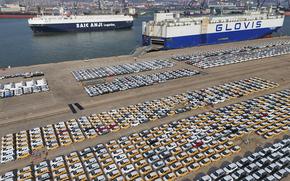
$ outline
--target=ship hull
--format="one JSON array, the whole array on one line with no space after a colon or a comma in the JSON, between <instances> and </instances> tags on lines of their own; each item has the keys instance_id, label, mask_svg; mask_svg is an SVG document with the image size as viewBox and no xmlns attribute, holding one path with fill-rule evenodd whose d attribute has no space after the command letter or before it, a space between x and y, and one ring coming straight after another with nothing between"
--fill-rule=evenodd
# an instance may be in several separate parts
<instances>
[{"instance_id":1,"label":"ship hull","mask_svg":"<svg viewBox=\"0 0 290 181\"><path fill-rule=\"evenodd\" d=\"M159 44L163 46L162 50L163 49L173 49L197 46L215 44L226 43L240 41L251 40L266 37L270 35L282 27L277 27L275 28L266 28L247 30L236 31L217 33L204 34L188 36L183 36L167 38L157 37L152 37L144 35L142 37L143 45L146 46L151 45L153 40L154 42L155 40L155 44Z\"/></svg>"},{"instance_id":2,"label":"ship hull","mask_svg":"<svg viewBox=\"0 0 290 181\"><path fill-rule=\"evenodd\" d=\"M116 22L97 22L79 23L75 23L55 24L35 24L29 25L33 32L36 33L40 33L59 32L84 32L103 31L109 30L126 29L131 28L133 25L133 21L120 21Z\"/></svg>"}]
</instances>

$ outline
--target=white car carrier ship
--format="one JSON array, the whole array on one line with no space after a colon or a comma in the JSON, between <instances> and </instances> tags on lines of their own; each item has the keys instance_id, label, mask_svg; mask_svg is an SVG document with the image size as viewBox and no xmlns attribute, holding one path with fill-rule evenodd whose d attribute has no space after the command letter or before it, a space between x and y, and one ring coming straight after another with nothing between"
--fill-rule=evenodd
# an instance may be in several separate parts
<instances>
[{"instance_id":1,"label":"white car carrier ship","mask_svg":"<svg viewBox=\"0 0 290 181\"><path fill-rule=\"evenodd\" d=\"M243 14L237 15L204 16L196 17L181 17L177 14L171 13L155 13L153 21L143 22L142 29L142 37L143 45L147 46L153 44L163 45L163 49L170 49L195 46L230 42L248 40L266 37L283 26L284 19L284 15L281 15L270 13L263 14L258 11L248 11Z\"/></svg>"},{"instance_id":2,"label":"white car carrier ship","mask_svg":"<svg viewBox=\"0 0 290 181\"><path fill-rule=\"evenodd\" d=\"M85 31L83 32L97 31L112 30L130 28L133 26L133 17L126 15L70 15L68 16L64 15L56 16L50 15L52 16L38 16L28 20L28 23L33 32L37 33L46 32L64 32Z\"/></svg>"}]
</instances>

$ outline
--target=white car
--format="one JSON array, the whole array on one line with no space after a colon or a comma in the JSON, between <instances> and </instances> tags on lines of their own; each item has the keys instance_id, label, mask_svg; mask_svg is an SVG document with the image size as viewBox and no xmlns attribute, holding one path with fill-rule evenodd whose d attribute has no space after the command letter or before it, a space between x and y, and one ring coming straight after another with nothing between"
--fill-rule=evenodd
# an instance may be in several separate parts
<instances>
[{"instance_id":1,"label":"white car","mask_svg":"<svg viewBox=\"0 0 290 181\"><path fill-rule=\"evenodd\" d=\"M44 173L46 174L41 175L37 177L36 176L36 181L40 181L49 180L51 179L51 175L48 173Z\"/></svg>"},{"instance_id":2,"label":"white car","mask_svg":"<svg viewBox=\"0 0 290 181\"><path fill-rule=\"evenodd\" d=\"M60 162L64 162L64 160L62 156L58 156L60 157L57 157L54 159L50 161L50 165L52 165Z\"/></svg>"},{"instance_id":3,"label":"white car","mask_svg":"<svg viewBox=\"0 0 290 181\"><path fill-rule=\"evenodd\" d=\"M12 156L2 156L1 159L1 163L4 163L9 162L14 160L14 157Z\"/></svg>"},{"instance_id":4,"label":"white car","mask_svg":"<svg viewBox=\"0 0 290 181\"><path fill-rule=\"evenodd\" d=\"M114 156L114 160L117 162L121 162L119 161L123 160L127 158L126 154L119 154L121 155Z\"/></svg>"},{"instance_id":5,"label":"white car","mask_svg":"<svg viewBox=\"0 0 290 181\"><path fill-rule=\"evenodd\" d=\"M197 181L212 181L213 179L208 175L206 175L202 177Z\"/></svg>"},{"instance_id":6,"label":"white car","mask_svg":"<svg viewBox=\"0 0 290 181\"><path fill-rule=\"evenodd\" d=\"M234 181L234 179L229 175L227 175L223 177L219 180L222 181Z\"/></svg>"},{"instance_id":7,"label":"white car","mask_svg":"<svg viewBox=\"0 0 290 181\"><path fill-rule=\"evenodd\" d=\"M97 162L96 158L91 158L83 162L85 167L88 167L86 166L91 165Z\"/></svg>"},{"instance_id":8,"label":"white car","mask_svg":"<svg viewBox=\"0 0 290 181\"><path fill-rule=\"evenodd\" d=\"M232 163L227 166L222 169L228 174L231 174L232 173L239 168L238 167L238 166L234 163Z\"/></svg>"},{"instance_id":9,"label":"white car","mask_svg":"<svg viewBox=\"0 0 290 181\"><path fill-rule=\"evenodd\" d=\"M214 180L218 180L217 179L222 177L226 174L224 170L223 169L219 169L214 172L210 174L210 177L214 179Z\"/></svg>"},{"instance_id":10,"label":"white car","mask_svg":"<svg viewBox=\"0 0 290 181\"><path fill-rule=\"evenodd\" d=\"M5 151L3 151L1 152L2 156L5 156L14 155L14 151L13 148Z\"/></svg>"},{"instance_id":11,"label":"white car","mask_svg":"<svg viewBox=\"0 0 290 181\"><path fill-rule=\"evenodd\" d=\"M83 173L84 173L84 172L83 168L79 168L77 169L76 169L72 171L70 171L70 174L73 179L76 175L79 175Z\"/></svg>"},{"instance_id":12,"label":"white car","mask_svg":"<svg viewBox=\"0 0 290 181\"><path fill-rule=\"evenodd\" d=\"M10 172L6 172L4 175L3 174L0 178L1 181L4 180L2 181L15 177L15 173L14 175L13 171L8 171ZM12 178L12 180L13 180L13 179Z\"/></svg>"},{"instance_id":13,"label":"white car","mask_svg":"<svg viewBox=\"0 0 290 181\"><path fill-rule=\"evenodd\" d=\"M104 168L104 172L106 173L111 172L116 169L117 169L117 168L116 164L110 164L112 165L108 165L108 166Z\"/></svg>"},{"instance_id":14,"label":"white car","mask_svg":"<svg viewBox=\"0 0 290 181\"><path fill-rule=\"evenodd\" d=\"M86 167L85 167L87 171L87 172L91 172L93 170L99 169L100 167L101 166L97 163L92 163L94 164L89 165Z\"/></svg>"},{"instance_id":15,"label":"white car","mask_svg":"<svg viewBox=\"0 0 290 181\"><path fill-rule=\"evenodd\" d=\"M119 155L124 153L122 149L118 149L116 150L111 153L113 157L115 157Z\"/></svg>"},{"instance_id":16,"label":"white car","mask_svg":"<svg viewBox=\"0 0 290 181\"><path fill-rule=\"evenodd\" d=\"M274 174L274 177L279 180L281 180L285 177L289 175L289 173L286 169L282 169L278 171Z\"/></svg>"},{"instance_id":17,"label":"white car","mask_svg":"<svg viewBox=\"0 0 290 181\"><path fill-rule=\"evenodd\" d=\"M131 164L127 165L126 166L121 168L121 171L123 175L125 175L134 170L134 166Z\"/></svg>"},{"instance_id":18,"label":"white car","mask_svg":"<svg viewBox=\"0 0 290 181\"><path fill-rule=\"evenodd\" d=\"M79 163L74 164L69 166L69 170L72 171L82 168L82 164L78 162Z\"/></svg>"},{"instance_id":19,"label":"white car","mask_svg":"<svg viewBox=\"0 0 290 181\"><path fill-rule=\"evenodd\" d=\"M34 170L36 170L46 167L48 167L48 165L46 161L42 161L44 162L41 162L38 164L34 166Z\"/></svg>"}]
</instances>

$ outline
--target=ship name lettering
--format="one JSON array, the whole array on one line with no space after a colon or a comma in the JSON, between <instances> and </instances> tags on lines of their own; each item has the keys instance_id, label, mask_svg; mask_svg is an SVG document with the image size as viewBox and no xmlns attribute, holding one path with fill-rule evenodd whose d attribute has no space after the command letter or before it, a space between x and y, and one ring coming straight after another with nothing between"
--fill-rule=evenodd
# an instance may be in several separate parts
<instances>
[{"instance_id":1,"label":"ship name lettering","mask_svg":"<svg viewBox=\"0 0 290 181\"><path fill-rule=\"evenodd\" d=\"M76 26L78 28L88 28L89 26L89 24L87 23L77 23Z\"/></svg>"},{"instance_id":2,"label":"ship name lettering","mask_svg":"<svg viewBox=\"0 0 290 181\"><path fill-rule=\"evenodd\" d=\"M92 23L91 22L90 27L102 27L103 25L103 23Z\"/></svg>"},{"instance_id":3,"label":"ship name lettering","mask_svg":"<svg viewBox=\"0 0 290 181\"><path fill-rule=\"evenodd\" d=\"M240 22L233 24L235 25L230 24L226 23L228 24L217 24L216 27L216 32L228 31L237 30L245 29L256 28L261 28L262 26L262 21L253 21L251 22L246 22L240 23Z\"/></svg>"}]
</instances>

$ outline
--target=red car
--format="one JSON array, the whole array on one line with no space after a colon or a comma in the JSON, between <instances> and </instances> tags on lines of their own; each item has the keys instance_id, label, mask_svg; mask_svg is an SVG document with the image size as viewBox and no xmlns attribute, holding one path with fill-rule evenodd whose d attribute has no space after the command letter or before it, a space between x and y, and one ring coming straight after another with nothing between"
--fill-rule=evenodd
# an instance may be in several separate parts
<instances>
[{"instance_id":1,"label":"red car","mask_svg":"<svg viewBox=\"0 0 290 181\"><path fill-rule=\"evenodd\" d=\"M199 140L198 140L193 144L194 145L192 146L197 148L203 145L204 144L203 141Z\"/></svg>"}]
</instances>

